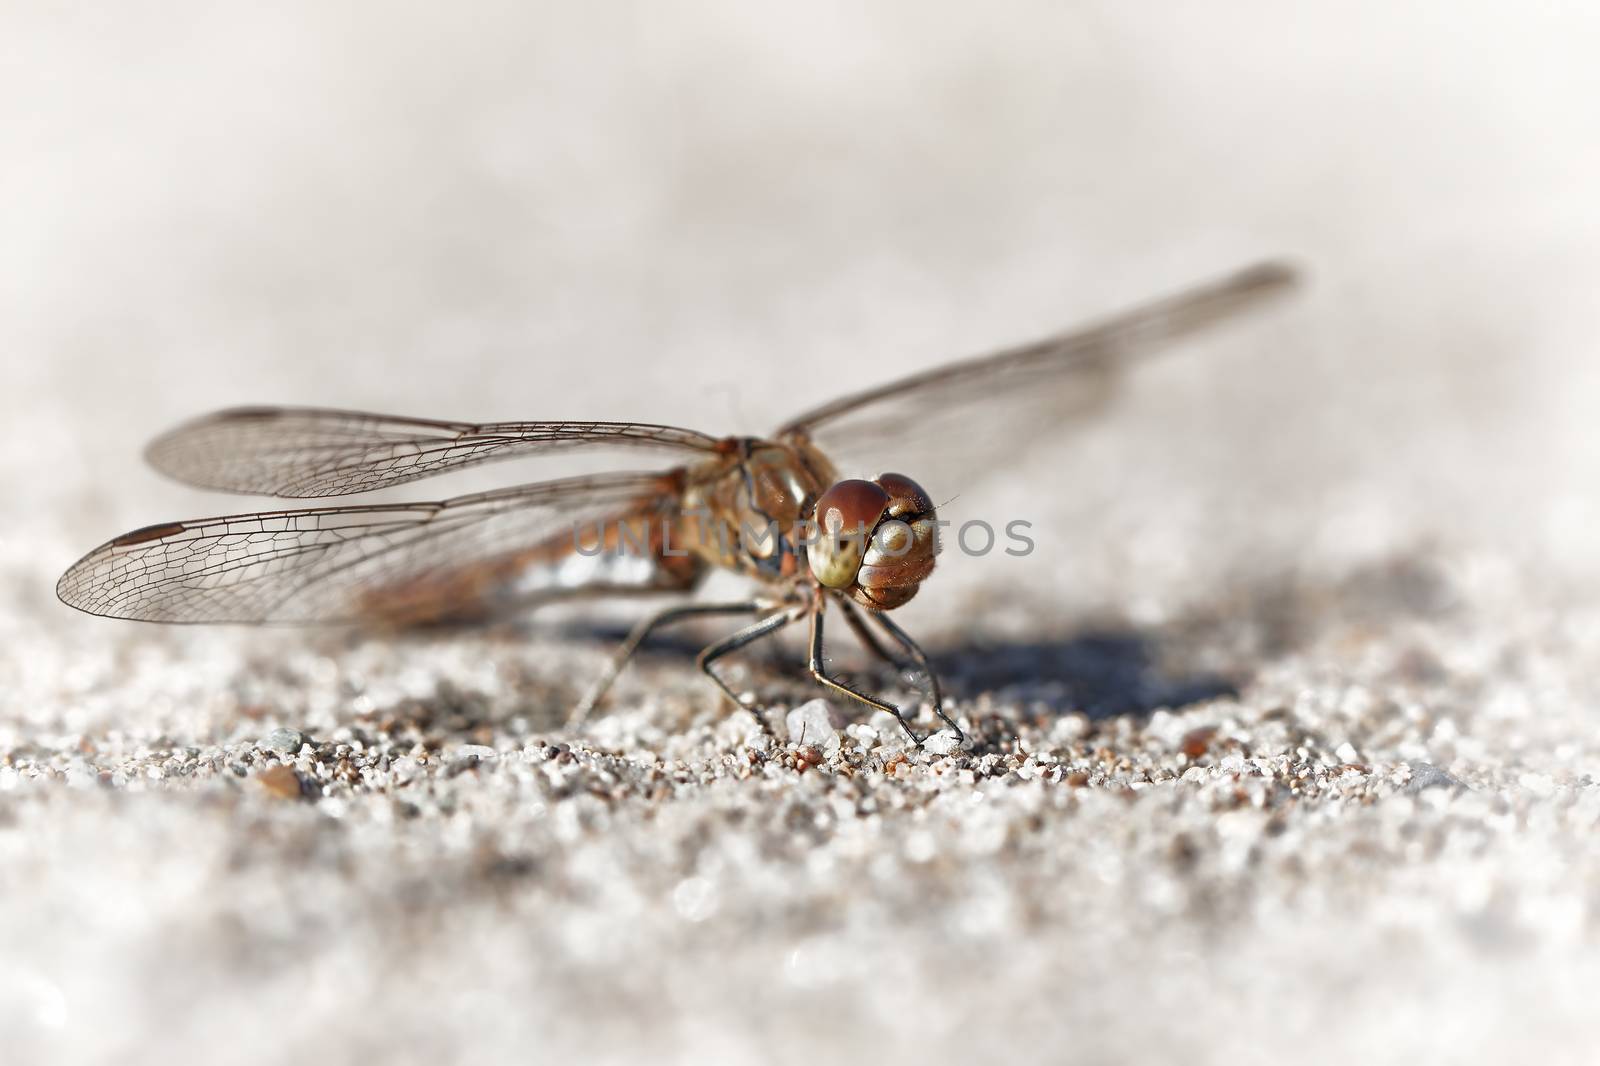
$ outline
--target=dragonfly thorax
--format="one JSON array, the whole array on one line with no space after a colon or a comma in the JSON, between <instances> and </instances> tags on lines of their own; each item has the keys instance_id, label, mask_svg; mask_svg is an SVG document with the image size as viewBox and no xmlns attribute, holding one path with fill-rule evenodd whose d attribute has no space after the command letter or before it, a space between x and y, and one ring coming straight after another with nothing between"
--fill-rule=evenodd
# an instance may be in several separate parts
<instances>
[{"instance_id":1,"label":"dragonfly thorax","mask_svg":"<svg viewBox=\"0 0 1600 1066\"><path fill-rule=\"evenodd\" d=\"M767 441L757 438L730 438L727 457L690 470L683 493L683 543L711 565L738 571L766 581L786 581L804 572L805 543L814 501L836 477L832 467L820 454L800 443Z\"/></svg>"}]
</instances>

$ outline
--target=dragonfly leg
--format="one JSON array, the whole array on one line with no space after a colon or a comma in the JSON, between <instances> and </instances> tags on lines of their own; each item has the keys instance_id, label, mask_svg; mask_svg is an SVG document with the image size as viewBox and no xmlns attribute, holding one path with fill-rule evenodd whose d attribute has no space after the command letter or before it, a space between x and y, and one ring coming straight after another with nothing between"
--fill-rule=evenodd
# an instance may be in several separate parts
<instances>
[{"instance_id":1,"label":"dragonfly leg","mask_svg":"<svg viewBox=\"0 0 1600 1066\"><path fill-rule=\"evenodd\" d=\"M868 694L843 681L829 676L825 671L823 655L823 605L819 602L812 615L809 664L809 671L817 681L825 686L875 708L886 712L894 716L914 745L920 745L921 740L913 730L898 707L886 701Z\"/></svg>"},{"instance_id":2,"label":"dragonfly leg","mask_svg":"<svg viewBox=\"0 0 1600 1066\"><path fill-rule=\"evenodd\" d=\"M765 715L756 709L747 705L740 697L711 667L714 662L771 634L799 619L811 607L799 606L776 612L703 649L697 657L697 665L736 705L753 711L766 732L775 735Z\"/></svg>"},{"instance_id":3,"label":"dragonfly leg","mask_svg":"<svg viewBox=\"0 0 1600 1066\"><path fill-rule=\"evenodd\" d=\"M835 599L839 605L847 623L862 644L873 654L899 671L905 671L911 664L890 652L868 627L862 618L862 611L854 603L844 596L840 596Z\"/></svg>"},{"instance_id":4,"label":"dragonfly leg","mask_svg":"<svg viewBox=\"0 0 1600 1066\"><path fill-rule=\"evenodd\" d=\"M927 678L935 714L949 726L956 734L958 741L965 741L964 733L955 722L944 710L942 704L942 693L938 678L925 652L912 638L883 612L869 612L869 618L901 645Z\"/></svg>"},{"instance_id":5,"label":"dragonfly leg","mask_svg":"<svg viewBox=\"0 0 1600 1066\"><path fill-rule=\"evenodd\" d=\"M764 606L759 600L735 603L715 604L683 604L672 606L641 619L615 651L605 673L598 679L571 713L566 724L566 729L575 731L581 728L642 644L655 629L691 617L723 615L759 612Z\"/></svg>"},{"instance_id":6,"label":"dragonfly leg","mask_svg":"<svg viewBox=\"0 0 1600 1066\"><path fill-rule=\"evenodd\" d=\"M923 650L899 627L882 612L864 612L848 599L841 596L836 598L847 622L864 646L903 675L916 668L929 680L927 685L935 713L956 732L958 739L964 740L964 734L942 708L942 694L938 678ZM863 613L892 636L894 640L908 651L910 658L904 658L888 650L869 629L863 617Z\"/></svg>"}]
</instances>

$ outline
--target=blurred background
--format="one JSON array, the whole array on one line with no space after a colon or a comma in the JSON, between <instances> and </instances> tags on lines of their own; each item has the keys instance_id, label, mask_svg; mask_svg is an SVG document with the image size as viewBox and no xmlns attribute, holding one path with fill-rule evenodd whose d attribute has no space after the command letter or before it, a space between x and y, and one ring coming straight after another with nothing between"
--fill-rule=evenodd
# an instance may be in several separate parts
<instances>
[{"instance_id":1,"label":"blurred background","mask_svg":"<svg viewBox=\"0 0 1600 1066\"><path fill-rule=\"evenodd\" d=\"M266 6L135 0L112 5L8 4L0 15L0 653L0 735L11 748L144 721L175 742L228 735L227 712L200 694L215 670L237 683L241 637L163 632L76 616L53 600L53 579L79 554L115 533L158 520L227 511L237 503L166 483L141 465L142 444L175 421L224 404L305 403L469 420L583 418L677 422L714 432L757 432L840 391L1060 329L1268 256L1290 259L1306 276L1296 300L1139 372L1116 416L1039 455L996 454L997 478L961 506L1033 520L1038 557L957 569L907 609L906 624L942 648L972 633L1073 632L1104 620L1145 627L1222 618L1240 592L1284 581L1407 580L1406 560L1448 558L1460 579L1531 618L1586 609L1596 574L1600 285L1600 12L1573 4L1412 3L841 3L283 3ZM25 1023L63 1017L48 983L13 976ZM457 478L448 491L553 475L569 468L518 464ZM1546 728L1572 753L1592 750L1585 704ZM1093 1018L1137 1031L1137 988ZM162 935L123 915L103 919L147 951ZM63 879L90 872L83 857L34 858ZM159 694L133 701L116 684L133 675ZM50 923L36 908L9 916L12 931ZM150 853L119 868L132 880L155 875ZM187 678L161 696L160 670ZM152 1016L127 1006L132 1032Z\"/></svg>"},{"instance_id":2,"label":"blurred background","mask_svg":"<svg viewBox=\"0 0 1600 1066\"><path fill-rule=\"evenodd\" d=\"M1418 533L1490 537L1584 565L1600 446L1588 431L1600 374L1593 366L1597 73L1587 46L1596 18L1570 6L1228 4L1203 10L1090 4L781 6L694 4L472 5L429 12L350 3L251 11L211 5L12 6L3 48L6 238L0 249L7 481L21 510L8 531L121 528L210 502L162 485L139 465L142 442L176 420L225 403L302 402L461 418L634 418L753 433L846 387L1042 334L1269 254L1290 257L1308 276L1307 296L1271 333L1155 369L1120 422L1051 457L1057 501L1084 520L1136 486L1158 483L1171 543L1250 557L1317 537L1356 551ZM1248 543L1208 525L1287 494L1255 519ZM1100 516L1087 536L1122 542L1148 515ZM26 541L46 572L61 569L84 545Z\"/></svg>"}]
</instances>

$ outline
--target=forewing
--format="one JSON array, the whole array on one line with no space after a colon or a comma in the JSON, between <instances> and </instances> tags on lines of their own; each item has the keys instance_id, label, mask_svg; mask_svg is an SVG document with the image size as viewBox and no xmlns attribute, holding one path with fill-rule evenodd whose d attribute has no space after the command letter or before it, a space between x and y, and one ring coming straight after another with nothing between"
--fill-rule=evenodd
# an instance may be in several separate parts
<instances>
[{"instance_id":1,"label":"forewing","mask_svg":"<svg viewBox=\"0 0 1600 1066\"><path fill-rule=\"evenodd\" d=\"M611 446L702 453L715 451L717 439L695 431L667 426L611 422L517 422L472 424L313 408L253 407L224 410L186 423L156 439L147 450L147 459L160 471L178 480L204 488L251 494L298 498L346 495L400 484L490 460Z\"/></svg>"},{"instance_id":2,"label":"forewing","mask_svg":"<svg viewBox=\"0 0 1600 1066\"><path fill-rule=\"evenodd\" d=\"M776 434L810 438L848 474L867 476L892 469L921 479L936 496L956 493L1033 439L1085 420L1107 407L1122 371L1134 362L1159 353L1178 340L1262 304L1292 288L1294 273L1282 264L1261 263L1214 282L1088 326L993 354L946 365L839 399L789 421Z\"/></svg>"},{"instance_id":3,"label":"forewing","mask_svg":"<svg viewBox=\"0 0 1600 1066\"><path fill-rule=\"evenodd\" d=\"M622 514L677 514L680 478L672 472L581 477L464 496L440 502L299 509L229 516L152 526L123 535L99 547L71 567L58 582L57 595L70 606L101 616L175 623L300 623L371 621L371 604L403 589L469 570L476 564L587 530L585 546L595 538L594 524Z\"/></svg>"}]
</instances>

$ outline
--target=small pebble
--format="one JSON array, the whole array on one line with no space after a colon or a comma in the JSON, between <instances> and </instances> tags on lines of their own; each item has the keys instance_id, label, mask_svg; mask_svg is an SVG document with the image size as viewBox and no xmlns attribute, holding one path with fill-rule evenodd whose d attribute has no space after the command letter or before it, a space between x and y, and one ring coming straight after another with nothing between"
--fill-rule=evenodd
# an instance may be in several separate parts
<instances>
[{"instance_id":1,"label":"small pebble","mask_svg":"<svg viewBox=\"0 0 1600 1066\"><path fill-rule=\"evenodd\" d=\"M1426 763L1414 763L1410 764L1411 776L1405 787L1406 791L1413 793L1432 788L1445 787L1464 787L1463 783L1452 774L1436 766Z\"/></svg>"},{"instance_id":2,"label":"small pebble","mask_svg":"<svg viewBox=\"0 0 1600 1066\"><path fill-rule=\"evenodd\" d=\"M256 779L265 791L271 795L281 799L300 799L304 795L300 777L290 766L279 764L266 769Z\"/></svg>"},{"instance_id":3,"label":"small pebble","mask_svg":"<svg viewBox=\"0 0 1600 1066\"><path fill-rule=\"evenodd\" d=\"M1556 785L1553 779L1546 774L1532 772L1522 774L1517 781L1522 787L1540 798L1548 798L1555 793Z\"/></svg>"},{"instance_id":4,"label":"small pebble","mask_svg":"<svg viewBox=\"0 0 1600 1066\"><path fill-rule=\"evenodd\" d=\"M1218 731L1213 725L1194 729L1185 734L1182 739L1180 749L1185 756L1191 760L1196 760L1206 755Z\"/></svg>"},{"instance_id":5,"label":"small pebble","mask_svg":"<svg viewBox=\"0 0 1600 1066\"><path fill-rule=\"evenodd\" d=\"M826 699L815 698L789 711L785 721L790 743L807 745L827 750L837 749L840 744L839 731L844 724L842 716Z\"/></svg>"},{"instance_id":6,"label":"small pebble","mask_svg":"<svg viewBox=\"0 0 1600 1066\"><path fill-rule=\"evenodd\" d=\"M943 756L953 754L960 749L960 742L952 731L945 730L934 734L926 738L922 744L923 750L931 754Z\"/></svg>"},{"instance_id":7,"label":"small pebble","mask_svg":"<svg viewBox=\"0 0 1600 1066\"><path fill-rule=\"evenodd\" d=\"M287 755L295 754L311 739L299 731L289 728L278 728L257 741L257 747Z\"/></svg>"}]
</instances>

